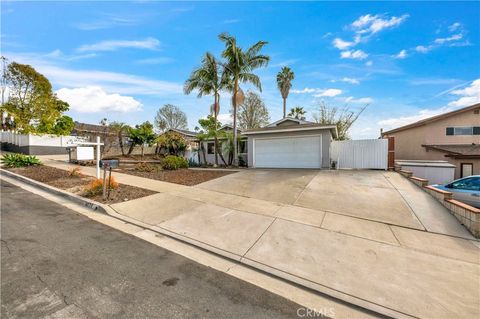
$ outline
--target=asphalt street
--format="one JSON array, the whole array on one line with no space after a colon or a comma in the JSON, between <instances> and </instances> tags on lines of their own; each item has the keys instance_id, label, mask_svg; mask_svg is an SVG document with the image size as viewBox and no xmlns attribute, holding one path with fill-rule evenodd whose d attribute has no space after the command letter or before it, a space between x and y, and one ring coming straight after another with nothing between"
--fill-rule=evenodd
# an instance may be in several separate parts
<instances>
[{"instance_id":1,"label":"asphalt street","mask_svg":"<svg viewBox=\"0 0 480 319\"><path fill-rule=\"evenodd\" d=\"M296 318L299 305L251 284L205 266L132 236L98 223L69 209L1 180L1 318Z\"/></svg>"}]
</instances>

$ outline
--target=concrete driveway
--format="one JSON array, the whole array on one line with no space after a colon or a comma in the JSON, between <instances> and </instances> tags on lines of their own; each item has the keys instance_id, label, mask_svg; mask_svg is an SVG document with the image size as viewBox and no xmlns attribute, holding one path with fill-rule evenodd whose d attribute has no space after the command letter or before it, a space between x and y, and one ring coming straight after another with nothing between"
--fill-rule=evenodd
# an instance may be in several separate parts
<instances>
[{"instance_id":1,"label":"concrete driveway","mask_svg":"<svg viewBox=\"0 0 480 319\"><path fill-rule=\"evenodd\" d=\"M427 228L422 223L422 211L416 212L398 189L404 187L411 193L423 193L413 185L408 185L398 178L397 173L392 172L361 170L338 170L334 171L320 170L247 170L198 185L197 187L208 190L297 206L317 210L331 212L394 225L423 230ZM449 215L443 207L427 196L425 200L429 209L439 210L441 215ZM454 230L452 234L464 233L456 221L452 220L458 231Z\"/></svg>"}]
</instances>

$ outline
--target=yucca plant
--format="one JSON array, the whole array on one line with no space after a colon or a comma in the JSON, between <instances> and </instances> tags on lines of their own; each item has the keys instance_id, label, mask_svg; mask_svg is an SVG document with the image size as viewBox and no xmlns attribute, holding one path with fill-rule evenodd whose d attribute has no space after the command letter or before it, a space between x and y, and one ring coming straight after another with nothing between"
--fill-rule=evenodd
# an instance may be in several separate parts
<instances>
[{"instance_id":1,"label":"yucca plant","mask_svg":"<svg viewBox=\"0 0 480 319\"><path fill-rule=\"evenodd\" d=\"M22 154L17 154L13 153L15 154L4 154L0 160L5 166L10 168L17 167L21 167L32 166L41 165L41 161L33 155L29 156Z\"/></svg>"}]
</instances>

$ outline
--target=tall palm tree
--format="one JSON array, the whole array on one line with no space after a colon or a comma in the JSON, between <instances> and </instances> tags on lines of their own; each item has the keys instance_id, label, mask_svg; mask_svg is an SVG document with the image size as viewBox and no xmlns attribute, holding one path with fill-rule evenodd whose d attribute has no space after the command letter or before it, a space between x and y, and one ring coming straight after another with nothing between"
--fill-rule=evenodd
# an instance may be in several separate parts
<instances>
[{"instance_id":1,"label":"tall palm tree","mask_svg":"<svg viewBox=\"0 0 480 319\"><path fill-rule=\"evenodd\" d=\"M286 115L286 99L288 98L290 87L291 89L291 82L294 78L294 73L289 67L285 66L286 67L282 67L281 71L277 74L277 86L281 93L283 100L283 116L285 119Z\"/></svg>"},{"instance_id":2,"label":"tall palm tree","mask_svg":"<svg viewBox=\"0 0 480 319\"><path fill-rule=\"evenodd\" d=\"M214 103L211 112L214 117L216 123L220 107L220 91L225 87L224 82L222 82L221 67L214 56L210 53L208 51L202 59L201 66L194 70L184 84L184 94L190 94L195 89L197 89L199 98L205 95L214 95ZM218 139L216 133L214 137L215 148L214 146L215 154L215 165L218 166Z\"/></svg>"},{"instance_id":3,"label":"tall palm tree","mask_svg":"<svg viewBox=\"0 0 480 319\"><path fill-rule=\"evenodd\" d=\"M240 83L251 83L261 91L261 83L259 77L252 73L253 70L260 67L266 66L270 60L269 56L259 54L260 50L268 43L264 41L259 41L245 51L243 51L241 47L237 46L236 38L226 33L221 33L218 38L225 43L225 48L221 56L226 60L223 64L224 70L223 77L231 80L232 86L233 128L234 141L237 141L237 106L238 102L241 102L241 90L239 86ZM238 147L237 142L235 142L233 156L234 156L233 163L236 167L238 164Z\"/></svg>"}]
</instances>

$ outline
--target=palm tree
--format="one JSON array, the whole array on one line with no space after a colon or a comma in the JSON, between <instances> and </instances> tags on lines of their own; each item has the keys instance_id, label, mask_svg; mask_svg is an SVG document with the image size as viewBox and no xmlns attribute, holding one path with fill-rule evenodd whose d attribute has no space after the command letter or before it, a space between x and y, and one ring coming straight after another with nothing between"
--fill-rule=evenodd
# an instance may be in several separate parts
<instances>
[{"instance_id":1,"label":"palm tree","mask_svg":"<svg viewBox=\"0 0 480 319\"><path fill-rule=\"evenodd\" d=\"M286 99L288 98L290 87L291 89L291 82L294 78L294 73L289 67L285 66L286 67L282 67L281 71L277 74L277 86L280 91L281 94L283 99L283 116L285 119L286 115Z\"/></svg>"},{"instance_id":2,"label":"palm tree","mask_svg":"<svg viewBox=\"0 0 480 319\"><path fill-rule=\"evenodd\" d=\"M128 130L129 126L126 124L122 122L112 122L109 126L112 130L113 132L117 134L117 135L119 146L121 150L122 155L125 155L124 145L123 142L124 136Z\"/></svg>"},{"instance_id":3,"label":"palm tree","mask_svg":"<svg viewBox=\"0 0 480 319\"><path fill-rule=\"evenodd\" d=\"M291 108L290 112L289 112L288 116L291 117L302 120L305 120L304 114L305 116L306 112L303 107L296 106L298 107Z\"/></svg>"},{"instance_id":4,"label":"palm tree","mask_svg":"<svg viewBox=\"0 0 480 319\"><path fill-rule=\"evenodd\" d=\"M190 94L194 89L198 89L198 93L197 97L199 98L205 95L214 95L214 103L211 112L217 123L217 118L220 108L220 91L225 87L225 83L222 80L221 70L220 65L211 53L207 52L202 59L201 66L194 70L184 84L184 94ZM215 166L218 166L218 139L216 135L214 136L215 148L214 146L215 154Z\"/></svg>"},{"instance_id":5,"label":"palm tree","mask_svg":"<svg viewBox=\"0 0 480 319\"><path fill-rule=\"evenodd\" d=\"M219 35L219 39L226 44L221 56L226 60L223 64L224 70L223 77L230 80L232 84L233 127L233 140L237 142L237 104L241 104L241 90L239 86L240 83L251 83L261 91L261 85L259 77L252 73L253 70L260 67L266 66L270 60L269 56L259 54L260 50L268 43L264 41L259 41L245 51L237 45L235 37L231 36L227 33L223 33ZM238 146L235 142L233 155L234 155L233 163L236 167L238 163Z\"/></svg>"}]
</instances>

